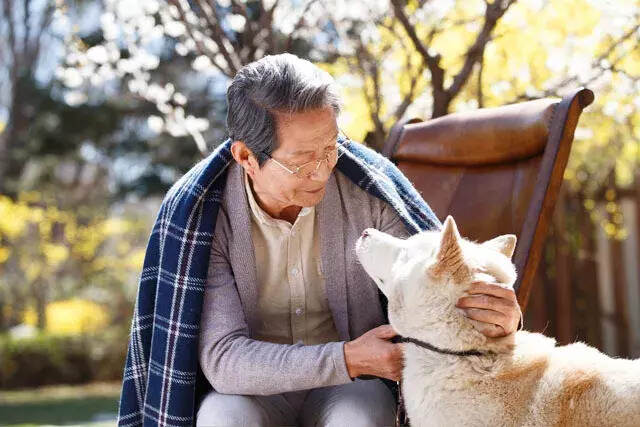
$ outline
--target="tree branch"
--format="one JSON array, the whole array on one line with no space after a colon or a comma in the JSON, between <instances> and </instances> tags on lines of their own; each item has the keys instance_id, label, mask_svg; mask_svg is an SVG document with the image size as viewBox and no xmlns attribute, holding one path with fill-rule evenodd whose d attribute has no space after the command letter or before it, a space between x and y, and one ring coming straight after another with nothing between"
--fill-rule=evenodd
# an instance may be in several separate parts
<instances>
[{"instance_id":1,"label":"tree branch","mask_svg":"<svg viewBox=\"0 0 640 427\"><path fill-rule=\"evenodd\" d=\"M201 40L195 39L192 28L186 17L185 11L182 8L178 0L169 0L170 3L176 6L182 22L184 23L186 30L190 37L194 42L200 54L208 56L215 67L225 75L232 78L234 74L230 67L233 64L228 64L229 68L225 68L218 64L214 57L211 53L204 45Z\"/></svg>"},{"instance_id":2,"label":"tree branch","mask_svg":"<svg viewBox=\"0 0 640 427\"><path fill-rule=\"evenodd\" d=\"M24 0L23 7L23 23L24 29L22 47L24 53L28 52L29 48L29 38L31 31L31 25L30 21L31 13L31 7L30 9L31 0Z\"/></svg>"},{"instance_id":3,"label":"tree branch","mask_svg":"<svg viewBox=\"0 0 640 427\"><path fill-rule=\"evenodd\" d=\"M431 84L434 103L432 115L433 118L446 114L451 100L450 92L444 89L444 69L439 65L440 59L440 54L433 55L429 54L428 49L419 39L414 27L410 22L404 11L403 1L399 0L391 0L396 18L398 19L412 41L417 51L419 52L431 74ZM432 29L431 38L435 34Z\"/></svg>"},{"instance_id":4,"label":"tree branch","mask_svg":"<svg viewBox=\"0 0 640 427\"><path fill-rule=\"evenodd\" d=\"M514 4L517 0L509 0L503 8L501 0L496 0L492 3L486 3L485 18L484 24L473 45L467 51L465 55L465 62L460 72L454 77L453 82L446 90L452 100L460 91L468 79L476 62L482 57L485 48L490 38L492 32L498 21L506 12L510 6Z\"/></svg>"},{"instance_id":5,"label":"tree branch","mask_svg":"<svg viewBox=\"0 0 640 427\"><path fill-rule=\"evenodd\" d=\"M273 15L276 8L278 6L279 0L275 0L271 8L267 10L264 6L263 0L259 0L260 16L260 20L262 28L266 29L267 33L268 47L268 52L272 54L278 53L277 51L274 31L273 30Z\"/></svg>"},{"instance_id":6,"label":"tree branch","mask_svg":"<svg viewBox=\"0 0 640 427\"><path fill-rule=\"evenodd\" d=\"M28 64L29 69L33 69L35 62L39 56L40 49L42 45L42 37L45 31L50 25L52 21L55 10L55 2L50 2L47 8L43 14L41 22L38 28L37 34L33 39L33 46L31 47L30 54L31 55L29 59Z\"/></svg>"},{"instance_id":7,"label":"tree branch","mask_svg":"<svg viewBox=\"0 0 640 427\"><path fill-rule=\"evenodd\" d=\"M13 9L11 0L3 0L3 14L5 18L8 28L8 32L9 48L11 52L12 58L12 65L10 68L10 75L12 78L12 83L14 83L17 76L16 70L20 67L19 61L20 62L17 52L16 40L15 25L13 18Z\"/></svg>"},{"instance_id":8,"label":"tree branch","mask_svg":"<svg viewBox=\"0 0 640 427\"><path fill-rule=\"evenodd\" d=\"M609 70L610 71L620 73L625 75L632 80L640 80L640 76L634 76L621 69L617 68L617 64L627 56L624 53L619 55L615 60L611 61L609 65L603 67L602 61L606 59L624 42L630 39L640 28L640 22L624 33L618 40L617 40L610 45L607 50L594 59L591 64L591 68L598 71L588 79L580 82L577 75L567 77L556 84L552 87L546 89L539 96L519 95L508 103L519 102L536 99L540 97L556 96L559 90L569 85L578 83L581 86L587 86L601 76L602 72Z\"/></svg>"},{"instance_id":9,"label":"tree branch","mask_svg":"<svg viewBox=\"0 0 640 427\"><path fill-rule=\"evenodd\" d=\"M303 26L305 22L304 18L310 8L318 0L309 0L306 5L304 9L290 34L287 39L286 45L286 49L288 52L291 48L293 42L293 38L296 32Z\"/></svg>"},{"instance_id":10,"label":"tree branch","mask_svg":"<svg viewBox=\"0 0 640 427\"><path fill-rule=\"evenodd\" d=\"M236 64L236 58L233 58L224 42L226 40L230 43L222 30L220 18L217 13L216 8L217 3L213 2L213 6L208 5L206 0L194 0L202 12L208 24L208 29L211 31L212 37L217 46L227 63L229 70L231 76L235 75L242 64Z\"/></svg>"},{"instance_id":11,"label":"tree branch","mask_svg":"<svg viewBox=\"0 0 640 427\"><path fill-rule=\"evenodd\" d=\"M418 72L412 75L411 77L409 89L404 95L402 102L397 106L392 116L396 121L403 117L406 111L413 101L414 99L418 79L422 73L419 69ZM397 37L397 38L406 54L406 72L411 73L411 51L406 45L402 37ZM392 35L397 33L392 31Z\"/></svg>"},{"instance_id":12,"label":"tree branch","mask_svg":"<svg viewBox=\"0 0 640 427\"><path fill-rule=\"evenodd\" d=\"M444 70L439 66L440 56L438 55L433 55L429 54L427 47L422 43L418 37L414 27L410 22L407 16L404 12L404 3L400 0L391 0L395 15L405 30L412 41L417 51L419 52L432 75L432 85L439 89L443 89L444 75Z\"/></svg>"},{"instance_id":13,"label":"tree branch","mask_svg":"<svg viewBox=\"0 0 640 427\"><path fill-rule=\"evenodd\" d=\"M245 4L237 0L231 0L232 7L232 11L236 11L245 18L245 28L242 34L243 46L248 48L246 56L242 57L242 51L240 51L241 62L244 64L251 62L256 59L255 54L257 46L256 39L256 33L253 28L254 20L250 17Z\"/></svg>"}]
</instances>

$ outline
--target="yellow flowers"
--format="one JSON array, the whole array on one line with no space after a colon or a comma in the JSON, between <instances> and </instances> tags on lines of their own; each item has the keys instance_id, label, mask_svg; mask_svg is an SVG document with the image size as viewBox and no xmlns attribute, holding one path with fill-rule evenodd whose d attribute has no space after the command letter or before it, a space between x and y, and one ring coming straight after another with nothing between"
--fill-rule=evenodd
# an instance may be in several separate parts
<instances>
[{"instance_id":1,"label":"yellow flowers","mask_svg":"<svg viewBox=\"0 0 640 427\"><path fill-rule=\"evenodd\" d=\"M0 196L0 265L8 261L11 256L17 256L26 270L25 275L34 280L49 269L60 267L65 261L73 258L83 261L94 261L102 248L109 241L113 242L114 255L125 257L137 249L131 242L132 235L138 237L147 230L145 224L125 218L100 218L97 213L89 222L79 218L72 210L62 210L55 206L45 205L39 193L33 191L22 193L16 202L5 196ZM141 240L137 244L144 245Z\"/></svg>"},{"instance_id":2,"label":"yellow flowers","mask_svg":"<svg viewBox=\"0 0 640 427\"><path fill-rule=\"evenodd\" d=\"M0 195L0 235L4 235L11 239L23 233L25 226L31 219L32 213L27 206L21 203L15 203L8 197Z\"/></svg>"},{"instance_id":3,"label":"yellow flowers","mask_svg":"<svg viewBox=\"0 0 640 427\"><path fill-rule=\"evenodd\" d=\"M69 254L69 249L64 245L48 243L44 243L42 246L43 252L45 256L48 265L52 266L56 266L60 264L68 258Z\"/></svg>"},{"instance_id":4,"label":"yellow flowers","mask_svg":"<svg viewBox=\"0 0 640 427\"><path fill-rule=\"evenodd\" d=\"M78 299L69 300L68 295L76 295L87 289L100 293L113 290L117 298L130 294L135 287L141 271L152 218L137 219L135 211L128 216L106 217L103 210L85 211L58 207L53 200L43 197L37 192L21 193L16 201L0 195L0 290L3 294L5 311L13 307L35 306L34 297L45 295L48 301L45 323L47 331L58 333L78 333L102 328L109 323L107 311L95 303ZM34 309L30 309L23 315L13 314L31 325L41 324Z\"/></svg>"},{"instance_id":5,"label":"yellow flowers","mask_svg":"<svg viewBox=\"0 0 640 427\"><path fill-rule=\"evenodd\" d=\"M58 301L48 304L46 308L46 332L57 334L72 335L101 330L108 325L109 320L106 310L101 306L94 302L77 298L66 300ZM33 308L28 308L23 315L23 322L36 327L37 321L37 314Z\"/></svg>"},{"instance_id":6,"label":"yellow flowers","mask_svg":"<svg viewBox=\"0 0 640 427\"><path fill-rule=\"evenodd\" d=\"M0 264L4 263L9 257L9 256L11 253L10 249L8 247L4 247L0 246Z\"/></svg>"},{"instance_id":7,"label":"yellow flowers","mask_svg":"<svg viewBox=\"0 0 640 427\"><path fill-rule=\"evenodd\" d=\"M132 252L127 261L128 261L129 267L133 269L140 270L142 269L144 261L146 250L141 248Z\"/></svg>"}]
</instances>

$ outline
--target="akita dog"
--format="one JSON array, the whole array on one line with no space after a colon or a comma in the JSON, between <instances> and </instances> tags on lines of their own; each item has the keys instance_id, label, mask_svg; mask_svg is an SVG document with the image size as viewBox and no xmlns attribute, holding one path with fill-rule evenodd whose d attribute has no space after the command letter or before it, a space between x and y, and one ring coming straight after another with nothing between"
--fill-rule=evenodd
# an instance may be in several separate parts
<instances>
[{"instance_id":1,"label":"akita dog","mask_svg":"<svg viewBox=\"0 0 640 427\"><path fill-rule=\"evenodd\" d=\"M405 350L402 389L408 417L413 426L640 426L640 360L613 359L582 343L556 347L555 340L541 334L520 331L501 338L489 338L478 331L476 321L468 318L455 304L466 292L473 281L497 282L511 289L517 275L511 260L516 241L515 235L503 235L482 243L477 243L461 238L453 218L448 216L441 231L422 232L403 241L374 229L365 230L356 245L357 255L363 267L388 299L389 324L403 337Z\"/></svg>"}]
</instances>

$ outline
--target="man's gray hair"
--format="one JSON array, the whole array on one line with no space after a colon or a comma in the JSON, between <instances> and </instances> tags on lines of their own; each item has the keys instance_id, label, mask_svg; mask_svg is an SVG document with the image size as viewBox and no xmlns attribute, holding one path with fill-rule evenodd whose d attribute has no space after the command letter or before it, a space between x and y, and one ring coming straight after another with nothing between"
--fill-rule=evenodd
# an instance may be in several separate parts
<instances>
[{"instance_id":1,"label":"man's gray hair","mask_svg":"<svg viewBox=\"0 0 640 427\"><path fill-rule=\"evenodd\" d=\"M271 154L278 146L276 135L276 120L275 113L297 113L325 107L332 107L337 117L341 110L341 101L333 78L326 72L308 61L288 53L266 56L241 68L236 74L227 91L228 110L226 119L229 136L232 141L243 141L257 157L260 166L269 158L265 154Z\"/></svg>"}]
</instances>

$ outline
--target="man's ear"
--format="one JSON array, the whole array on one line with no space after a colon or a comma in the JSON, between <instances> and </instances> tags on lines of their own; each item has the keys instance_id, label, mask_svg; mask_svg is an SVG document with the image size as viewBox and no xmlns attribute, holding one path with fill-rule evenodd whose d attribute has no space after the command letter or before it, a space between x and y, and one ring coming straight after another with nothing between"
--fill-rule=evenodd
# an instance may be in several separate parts
<instances>
[{"instance_id":1,"label":"man's ear","mask_svg":"<svg viewBox=\"0 0 640 427\"><path fill-rule=\"evenodd\" d=\"M516 245L517 239L515 235L511 234L505 234L507 235L502 235L482 243L483 246L486 246L503 254L509 258L512 258Z\"/></svg>"},{"instance_id":2,"label":"man's ear","mask_svg":"<svg viewBox=\"0 0 640 427\"><path fill-rule=\"evenodd\" d=\"M249 176L253 178L256 169L259 169L259 165L257 160L250 148L242 141L234 141L231 146L231 153L235 161L242 166L249 175Z\"/></svg>"},{"instance_id":3,"label":"man's ear","mask_svg":"<svg viewBox=\"0 0 640 427\"><path fill-rule=\"evenodd\" d=\"M451 216L447 216L444 223L441 238L439 250L434 263L428 268L428 272L434 276L440 276L446 274L453 276L455 281L463 281L470 272L464 261L461 246L461 238L455 222Z\"/></svg>"}]
</instances>

